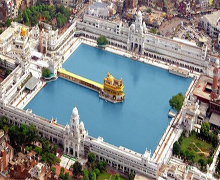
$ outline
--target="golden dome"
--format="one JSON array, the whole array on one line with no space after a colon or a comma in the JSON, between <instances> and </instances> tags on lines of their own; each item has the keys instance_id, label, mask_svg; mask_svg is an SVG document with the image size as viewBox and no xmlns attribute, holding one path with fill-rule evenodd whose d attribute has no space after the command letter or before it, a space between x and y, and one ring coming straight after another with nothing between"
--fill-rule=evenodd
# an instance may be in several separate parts
<instances>
[{"instance_id":1,"label":"golden dome","mask_svg":"<svg viewBox=\"0 0 220 180\"><path fill-rule=\"evenodd\" d=\"M109 82L113 82L114 78L109 72L107 75L107 79Z\"/></svg>"},{"instance_id":2,"label":"golden dome","mask_svg":"<svg viewBox=\"0 0 220 180\"><path fill-rule=\"evenodd\" d=\"M22 36L26 36L27 32L27 30L24 26L23 28L22 26L20 34Z\"/></svg>"}]
</instances>

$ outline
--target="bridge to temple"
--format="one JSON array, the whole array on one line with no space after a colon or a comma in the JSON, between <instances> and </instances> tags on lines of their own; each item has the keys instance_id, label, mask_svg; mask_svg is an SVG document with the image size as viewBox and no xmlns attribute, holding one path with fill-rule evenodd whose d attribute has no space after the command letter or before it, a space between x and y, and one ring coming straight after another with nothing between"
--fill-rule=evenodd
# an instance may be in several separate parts
<instances>
[{"instance_id":1,"label":"bridge to temple","mask_svg":"<svg viewBox=\"0 0 220 180\"><path fill-rule=\"evenodd\" d=\"M73 82L90 89L95 91L97 92L101 92L103 89L103 85L94 81L88 79L83 77L70 72L65 70L65 69L62 68L58 70L58 76L62 78L66 79Z\"/></svg>"}]
</instances>

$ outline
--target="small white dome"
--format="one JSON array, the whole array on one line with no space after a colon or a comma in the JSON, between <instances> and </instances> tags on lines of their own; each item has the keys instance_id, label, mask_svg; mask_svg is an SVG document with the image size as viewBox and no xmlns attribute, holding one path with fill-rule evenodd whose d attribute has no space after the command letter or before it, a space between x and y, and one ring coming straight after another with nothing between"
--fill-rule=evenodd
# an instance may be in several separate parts
<instances>
[{"instance_id":1,"label":"small white dome","mask_svg":"<svg viewBox=\"0 0 220 180\"><path fill-rule=\"evenodd\" d=\"M135 25L133 24L131 24L130 28L133 32L135 29Z\"/></svg>"},{"instance_id":2,"label":"small white dome","mask_svg":"<svg viewBox=\"0 0 220 180\"><path fill-rule=\"evenodd\" d=\"M78 110L75 106L72 111L72 117L74 118L78 116Z\"/></svg>"},{"instance_id":3,"label":"small white dome","mask_svg":"<svg viewBox=\"0 0 220 180\"><path fill-rule=\"evenodd\" d=\"M67 130L71 128L70 127L68 123L67 123L65 127Z\"/></svg>"},{"instance_id":4,"label":"small white dome","mask_svg":"<svg viewBox=\"0 0 220 180\"><path fill-rule=\"evenodd\" d=\"M65 127L65 130L68 134L70 131L70 127L68 123L67 123Z\"/></svg>"},{"instance_id":5,"label":"small white dome","mask_svg":"<svg viewBox=\"0 0 220 180\"><path fill-rule=\"evenodd\" d=\"M217 66L219 66L219 59L216 59L215 64Z\"/></svg>"},{"instance_id":6,"label":"small white dome","mask_svg":"<svg viewBox=\"0 0 220 180\"><path fill-rule=\"evenodd\" d=\"M84 124L81 120L79 127L81 128L79 129L84 129Z\"/></svg>"},{"instance_id":7,"label":"small white dome","mask_svg":"<svg viewBox=\"0 0 220 180\"><path fill-rule=\"evenodd\" d=\"M139 10L137 14L138 19L139 18L142 17L142 14L140 10Z\"/></svg>"}]
</instances>

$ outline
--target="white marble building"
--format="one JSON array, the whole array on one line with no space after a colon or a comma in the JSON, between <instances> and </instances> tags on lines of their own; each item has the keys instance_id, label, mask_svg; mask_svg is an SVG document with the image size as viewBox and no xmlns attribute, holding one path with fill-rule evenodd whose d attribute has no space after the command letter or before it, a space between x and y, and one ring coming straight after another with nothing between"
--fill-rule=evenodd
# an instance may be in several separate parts
<instances>
[{"instance_id":1,"label":"white marble building","mask_svg":"<svg viewBox=\"0 0 220 180\"><path fill-rule=\"evenodd\" d=\"M55 143L59 144L63 146L65 152L69 155L77 157L82 156L87 156L88 152L92 152L95 153L97 160L105 160L111 166L116 168L120 171L126 173L131 173L129 172L138 173L144 175L153 179L157 179L158 175L158 164L151 160L150 156L151 152L146 150L145 154L141 154L125 148L123 147L117 147L107 143L103 141L103 138L98 137L98 139L88 136L88 131L86 131L83 122L79 122L79 115L76 106L73 110L70 120L70 125L63 126L58 124L52 120L50 121L35 114L33 114L31 110L23 110L19 109L7 104L0 100L0 115L7 117L10 124L14 124L20 126L22 123L28 125L34 124L37 128L41 137L44 137Z\"/></svg>"},{"instance_id":2,"label":"white marble building","mask_svg":"<svg viewBox=\"0 0 220 180\"><path fill-rule=\"evenodd\" d=\"M88 131L85 130L84 123L81 121L79 125L79 116L78 111L76 107L74 107L72 113L70 121L70 126L68 123L65 127L64 142L64 149L65 153L70 154L78 158L79 158L79 155L84 156L84 142L85 140L88 135Z\"/></svg>"},{"instance_id":3,"label":"white marble building","mask_svg":"<svg viewBox=\"0 0 220 180\"><path fill-rule=\"evenodd\" d=\"M151 160L150 156L151 152L146 151L143 155L123 147L116 147L103 141L103 138L97 138L90 137L85 129L83 122L79 122L79 116L77 108L73 109L69 125L63 126L57 123L53 120L49 120L32 113L32 110L23 110L11 105L11 100L19 94L17 90L21 89L22 82L26 79L29 74L30 61L27 59L24 61L19 61L19 65L14 70L0 85L0 114L7 117L10 123L20 126L21 123L28 125L34 124L38 129L40 136L44 137L55 143L62 145L65 153L76 157L85 156L90 152L95 152L97 160L106 160L109 165L116 168L121 172L130 173L130 172L139 173L154 179L158 178L158 164ZM74 36L76 31L80 32L84 36L92 39L96 39L101 35L107 36L110 45L122 48L126 51L132 51L144 56L148 56L162 60L168 63L175 63L178 65L200 71L205 64L206 59L207 47L205 46L201 48L191 44L178 40L174 40L160 36L148 33L145 23L142 22L142 15L139 10L135 23L129 27L123 24L122 21L109 21L87 15L85 15L82 21L76 21L68 28L66 32L61 35L49 28L42 31L42 39L45 37L46 42L42 40L42 46L47 49L46 58L51 58L48 62L52 71L56 74L56 71L62 64L67 55L70 51L74 42ZM17 46L13 43L15 39L20 40L16 34L20 33L21 25L13 23L9 30L6 30L5 37L0 36L0 53L7 54L10 52L16 52L13 46ZM32 31L27 33L24 37L31 38L40 43L39 28L35 27ZM189 111L186 106L184 112L193 116L196 113ZM190 130L192 126L187 122L186 127ZM28 43L29 41L24 41Z\"/></svg>"},{"instance_id":4,"label":"white marble building","mask_svg":"<svg viewBox=\"0 0 220 180\"><path fill-rule=\"evenodd\" d=\"M129 27L123 24L122 21L110 21L99 18L86 14L84 16L82 21L77 21L76 27L85 37L93 39L97 39L101 35L106 36L109 41L109 44L117 47L122 48L128 51L132 51L138 53L142 55L148 56L159 59L165 61L169 63L173 63L193 70L202 71L202 67L206 66L207 46L199 47L188 42L178 39L171 39L161 36L153 34L148 33L145 23L142 22L142 15L140 11L138 11L136 20L134 24Z\"/></svg>"},{"instance_id":5,"label":"white marble building","mask_svg":"<svg viewBox=\"0 0 220 180\"><path fill-rule=\"evenodd\" d=\"M187 134L189 134L193 129L196 130L195 125L195 123L196 125L198 120L197 120L199 113L200 115L199 106L198 102L195 102L191 100L189 100L185 102L182 108L182 121L184 128L185 129Z\"/></svg>"}]
</instances>

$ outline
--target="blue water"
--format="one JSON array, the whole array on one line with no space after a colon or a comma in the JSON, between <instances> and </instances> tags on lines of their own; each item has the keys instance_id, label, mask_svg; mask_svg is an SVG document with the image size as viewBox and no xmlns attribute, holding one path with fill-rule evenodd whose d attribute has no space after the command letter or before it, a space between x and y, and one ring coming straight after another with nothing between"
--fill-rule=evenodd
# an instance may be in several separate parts
<instances>
[{"instance_id":1,"label":"blue water","mask_svg":"<svg viewBox=\"0 0 220 180\"><path fill-rule=\"evenodd\" d=\"M123 103L116 104L108 103L98 97L98 93L92 91L68 81L60 78L53 82L48 83L33 99L24 109L31 108L34 113L49 119L56 117L59 123L65 125L69 123L72 110L74 106L77 106L80 115L80 119L84 122L86 128L89 132L89 134L95 137L102 136L106 142L119 146L123 146L144 154L146 148L150 149L154 151L170 120L168 117L169 101L171 97L179 92L185 93L192 79L187 79L170 74L168 71L145 64L95 48L85 45L81 45L63 65L65 69L72 72L103 84L103 79L109 71L117 78L123 78L124 85L125 99Z\"/></svg>"}]
</instances>

